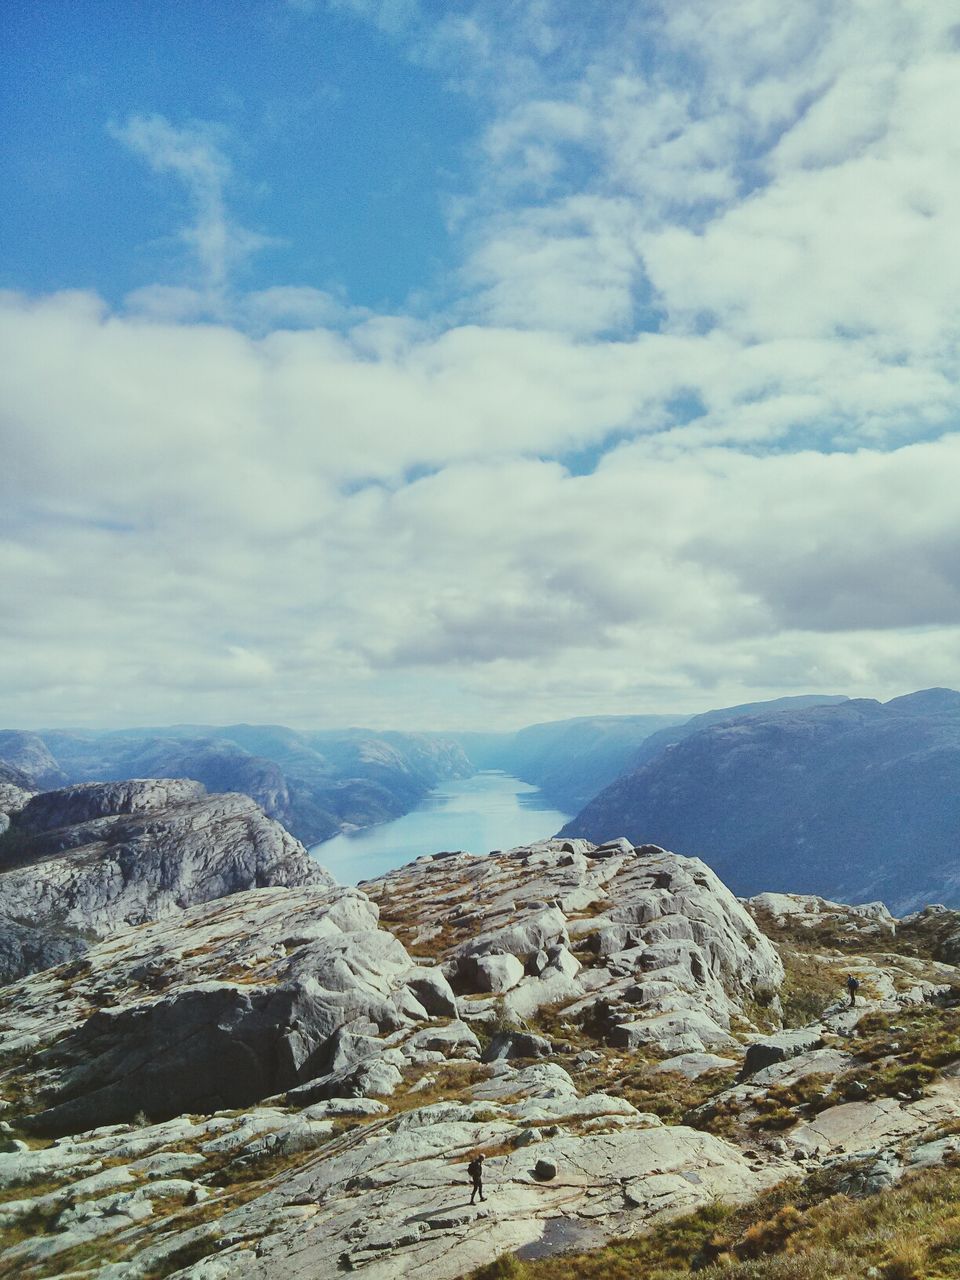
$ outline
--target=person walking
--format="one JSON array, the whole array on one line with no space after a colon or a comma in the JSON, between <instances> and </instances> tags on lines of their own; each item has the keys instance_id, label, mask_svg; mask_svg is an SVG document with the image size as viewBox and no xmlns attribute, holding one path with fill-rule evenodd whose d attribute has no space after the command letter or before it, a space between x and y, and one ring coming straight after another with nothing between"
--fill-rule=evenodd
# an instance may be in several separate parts
<instances>
[{"instance_id":1,"label":"person walking","mask_svg":"<svg viewBox=\"0 0 960 1280\"><path fill-rule=\"evenodd\" d=\"M473 1205L478 1194L481 1201L486 1200L483 1191L482 1180L484 1156L482 1153L477 1156L468 1164L467 1171L472 1183L472 1192L470 1204Z\"/></svg>"},{"instance_id":2,"label":"person walking","mask_svg":"<svg viewBox=\"0 0 960 1280\"><path fill-rule=\"evenodd\" d=\"M856 1003L856 994L859 989L860 984L857 978L852 974L848 976L846 984L850 999L850 1007L854 1007Z\"/></svg>"}]
</instances>

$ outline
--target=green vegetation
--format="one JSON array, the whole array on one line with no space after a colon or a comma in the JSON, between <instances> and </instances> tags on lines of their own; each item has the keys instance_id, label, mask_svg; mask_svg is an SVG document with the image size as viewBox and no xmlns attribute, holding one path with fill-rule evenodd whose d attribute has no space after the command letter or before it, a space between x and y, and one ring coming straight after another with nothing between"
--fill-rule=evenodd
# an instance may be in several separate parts
<instances>
[{"instance_id":1,"label":"green vegetation","mask_svg":"<svg viewBox=\"0 0 960 1280\"><path fill-rule=\"evenodd\" d=\"M704 1280L956 1280L960 1277L960 1169L945 1169L907 1177L897 1188L857 1200L837 1192L836 1174L818 1173L804 1183L786 1182L744 1207L709 1205L693 1214L655 1225L650 1232L588 1253L568 1254L524 1263L509 1255L471 1273L470 1280L680 1280L694 1273Z\"/></svg>"},{"instance_id":2,"label":"green vegetation","mask_svg":"<svg viewBox=\"0 0 960 1280\"><path fill-rule=\"evenodd\" d=\"M835 966L821 957L782 944L779 949L786 976L780 992L784 1027L788 1028L804 1026L820 1019L825 1008L843 995L844 972L838 960Z\"/></svg>"}]
</instances>

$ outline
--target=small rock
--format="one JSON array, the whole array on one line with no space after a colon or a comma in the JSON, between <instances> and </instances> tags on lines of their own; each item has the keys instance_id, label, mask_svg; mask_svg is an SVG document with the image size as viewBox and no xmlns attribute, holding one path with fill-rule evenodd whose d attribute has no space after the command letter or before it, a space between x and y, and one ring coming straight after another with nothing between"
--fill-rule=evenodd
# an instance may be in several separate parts
<instances>
[{"instance_id":1,"label":"small rock","mask_svg":"<svg viewBox=\"0 0 960 1280\"><path fill-rule=\"evenodd\" d=\"M558 1168L555 1162L545 1159L539 1159L536 1163L534 1170L534 1177L540 1181L549 1181L556 1177L558 1172Z\"/></svg>"}]
</instances>

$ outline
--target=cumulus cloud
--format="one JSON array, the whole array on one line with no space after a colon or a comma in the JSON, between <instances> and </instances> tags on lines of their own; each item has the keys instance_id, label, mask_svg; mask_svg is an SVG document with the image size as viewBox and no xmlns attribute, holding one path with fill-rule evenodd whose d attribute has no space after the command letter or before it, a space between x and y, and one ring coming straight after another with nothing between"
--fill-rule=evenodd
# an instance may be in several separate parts
<instances>
[{"instance_id":1,"label":"cumulus cloud","mask_svg":"<svg viewBox=\"0 0 960 1280\"><path fill-rule=\"evenodd\" d=\"M0 297L4 428L0 719L27 724L256 719L308 724L492 725L598 711L687 710L800 690L888 696L926 685L960 683L960 556L955 509L960 457L957 336L960 289L954 36L933 7L880 0L869 7L692 1L660 6L611 5L586 25L560 0L521 6L496 26L484 5L434 15L422 4L338 0L483 104L476 188L459 194L460 294L448 312L417 318L371 314L335 293L298 285L242 292L234 273L260 241L230 214L232 168L214 131L135 116L117 134L157 172L181 183L193 204L184 239L198 269L181 285L152 284L113 312L91 293ZM298 20L315 21L323 6L297 2Z\"/></svg>"}]
</instances>

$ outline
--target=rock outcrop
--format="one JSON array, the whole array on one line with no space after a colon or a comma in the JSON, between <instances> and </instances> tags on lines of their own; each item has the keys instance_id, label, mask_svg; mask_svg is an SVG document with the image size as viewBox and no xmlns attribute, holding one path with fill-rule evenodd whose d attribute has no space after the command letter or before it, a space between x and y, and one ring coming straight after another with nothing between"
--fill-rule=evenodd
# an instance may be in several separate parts
<instances>
[{"instance_id":1,"label":"rock outcrop","mask_svg":"<svg viewBox=\"0 0 960 1280\"><path fill-rule=\"evenodd\" d=\"M483 1022L494 1016L521 1023L542 1008L562 1003L567 1021L603 1023L614 1042L630 1050L647 1043L669 1053L698 1052L731 1044L731 1025L744 1018L746 1005L773 999L783 977L781 961L750 915L704 863L648 845L637 851L625 840L598 848L584 841L551 841L481 858L468 854L423 859L363 886L382 904L384 915L412 948L433 953L459 996L463 1016Z\"/></svg>"},{"instance_id":2,"label":"rock outcrop","mask_svg":"<svg viewBox=\"0 0 960 1280\"><path fill-rule=\"evenodd\" d=\"M65 1133L128 1120L141 1110L156 1118L250 1105L267 1096L309 1083L313 1098L358 1092L364 1076L375 1072L377 1093L407 1060L391 1036L420 1027L431 1019L417 995L423 991L456 1017L456 1000L439 971L416 964L396 938L378 927L378 908L359 890L320 884L252 890L183 910L91 946L80 959L12 985L5 991L5 1032L0 1033L0 1057L21 1047L46 1046L37 1059L45 1104L29 1123L36 1133ZM406 1057L434 1062L451 1053L475 1053L476 1038L464 1027L461 1037L448 1037L444 1053L415 1038Z\"/></svg>"},{"instance_id":3,"label":"rock outcrop","mask_svg":"<svg viewBox=\"0 0 960 1280\"><path fill-rule=\"evenodd\" d=\"M25 785L34 790L61 786L68 781L67 776L50 751L40 734L14 730L0 730L0 763L13 767L27 780Z\"/></svg>"},{"instance_id":4,"label":"rock outcrop","mask_svg":"<svg viewBox=\"0 0 960 1280\"><path fill-rule=\"evenodd\" d=\"M268 818L246 795L208 795L200 784L183 780L134 780L125 782L80 785L33 796L23 804L0 841L0 953L5 959L7 980L55 958L65 936L79 941L178 912L189 906L258 886L332 883L331 879L278 823ZM28 927L36 936L39 951L19 943L21 927Z\"/></svg>"},{"instance_id":5,"label":"rock outcrop","mask_svg":"<svg viewBox=\"0 0 960 1280\"><path fill-rule=\"evenodd\" d=\"M453 1280L507 1252L530 1260L647 1232L661 1219L723 1201L748 1202L774 1184L803 1178L807 1198L881 1194L915 1171L946 1169L960 1154L960 969L941 957L955 931L955 913L936 908L899 922L875 905L856 908L809 897L767 894L740 904L700 861L618 839L598 847L581 840L553 841L497 854L426 857L371 884L367 892L321 884L251 889L116 932L76 960L23 979L1 993L0 1272L31 1280L83 1266L92 1280L274 1280L330 1280L356 1270L375 1280ZM466 1165L482 1151L486 1199L471 1206ZM94 825L104 820L80 798L58 812ZM855 1004L842 992L850 972L861 981ZM770 1201L759 1201L757 1220L770 1227ZM51 1146L23 1140L37 1134L59 1135Z\"/></svg>"}]
</instances>

